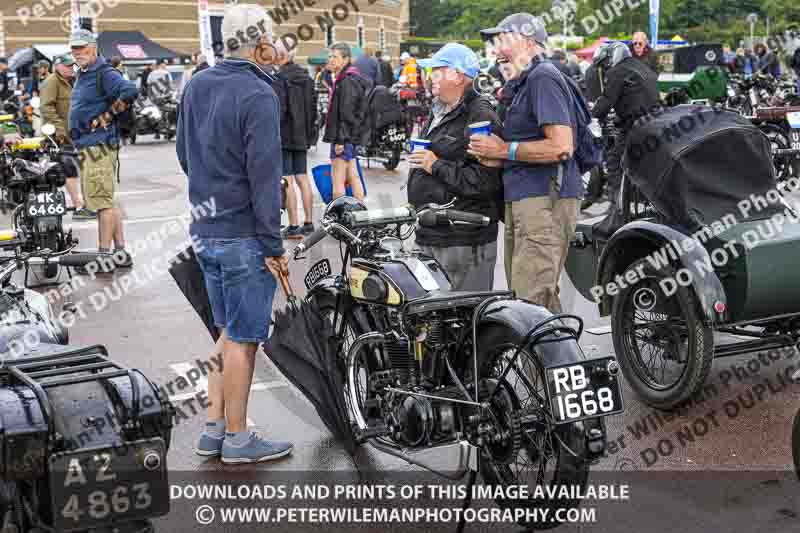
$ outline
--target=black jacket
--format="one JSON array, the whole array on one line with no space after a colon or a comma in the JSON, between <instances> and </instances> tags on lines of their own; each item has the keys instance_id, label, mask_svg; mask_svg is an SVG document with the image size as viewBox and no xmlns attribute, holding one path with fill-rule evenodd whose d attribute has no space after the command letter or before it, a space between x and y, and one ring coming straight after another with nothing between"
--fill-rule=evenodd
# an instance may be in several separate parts
<instances>
[{"instance_id":1,"label":"black jacket","mask_svg":"<svg viewBox=\"0 0 800 533\"><path fill-rule=\"evenodd\" d=\"M411 170L408 183L408 201L418 208L428 203L445 204L456 198L454 209L483 214L491 219L492 223L488 227L458 226L435 228L420 227L416 233L416 241L419 245L434 246L466 246L487 244L496 240L498 232L497 220L502 220L504 206L503 193L502 168L492 168L484 166L466 152L470 135L468 125L476 122L489 121L493 123L493 131L501 132L502 126L488 99L480 96L470 88L459 106L448 114L425 138L431 141L430 149L440 158L433 166L433 174L429 175L423 169L417 168ZM426 133L432 118L431 114L425 127Z\"/></svg>"},{"instance_id":2,"label":"black jacket","mask_svg":"<svg viewBox=\"0 0 800 533\"><path fill-rule=\"evenodd\" d=\"M640 57L636 56L634 48L632 44L628 46L632 56L632 57L638 60L644 64L650 67L654 72L659 72L658 56L654 50L648 45L646 46L644 54Z\"/></svg>"},{"instance_id":3,"label":"black jacket","mask_svg":"<svg viewBox=\"0 0 800 533\"><path fill-rule=\"evenodd\" d=\"M287 115L285 128L281 123L281 129L282 149L304 151L316 144L316 137L314 133L317 114L315 84L306 69L294 63L288 63L280 68L280 74L285 82Z\"/></svg>"},{"instance_id":4,"label":"black jacket","mask_svg":"<svg viewBox=\"0 0 800 533\"><path fill-rule=\"evenodd\" d=\"M368 133L367 120L367 96L372 87L371 82L360 74L354 66L348 65L335 84L327 119L323 141L325 142L339 145L350 144L360 145Z\"/></svg>"},{"instance_id":5,"label":"black jacket","mask_svg":"<svg viewBox=\"0 0 800 533\"><path fill-rule=\"evenodd\" d=\"M628 129L635 120L653 111L660 103L660 96L658 88L658 74L642 62L632 57L625 59L607 72L604 89L604 93L597 101L592 113L595 118L604 119L613 107L617 116L616 124L623 129Z\"/></svg>"},{"instance_id":6,"label":"black jacket","mask_svg":"<svg viewBox=\"0 0 800 533\"><path fill-rule=\"evenodd\" d=\"M757 68L759 73L771 75L778 78L780 74L780 65L779 60L775 53L771 51L767 51L763 56L757 56Z\"/></svg>"},{"instance_id":7,"label":"black jacket","mask_svg":"<svg viewBox=\"0 0 800 533\"><path fill-rule=\"evenodd\" d=\"M391 64L379 58L378 63L379 67L377 85L382 85L386 87L391 87L394 83L394 75L393 70Z\"/></svg>"},{"instance_id":8,"label":"black jacket","mask_svg":"<svg viewBox=\"0 0 800 533\"><path fill-rule=\"evenodd\" d=\"M0 100L5 100L13 96L13 91L9 87L9 81L8 71L3 71L5 72L0 73ZM1 108L0 112L2 112Z\"/></svg>"}]
</instances>

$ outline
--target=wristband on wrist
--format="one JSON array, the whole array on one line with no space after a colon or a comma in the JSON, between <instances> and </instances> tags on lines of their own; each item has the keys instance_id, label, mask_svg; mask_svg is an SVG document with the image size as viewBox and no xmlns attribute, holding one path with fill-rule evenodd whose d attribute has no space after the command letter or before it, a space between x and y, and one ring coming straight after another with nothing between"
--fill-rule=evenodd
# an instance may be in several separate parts
<instances>
[{"instance_id":1,"label":"wristband on wrist","mask_svg":"<svg viewBox=\"0 0 800 533\"><path fill-rule=\"evenodd\" d=\"M509 151L509 160L514 161L516 160L516 154L519 144L518 142L513 142L510 144Z\"/></svg>"}]
</instances>

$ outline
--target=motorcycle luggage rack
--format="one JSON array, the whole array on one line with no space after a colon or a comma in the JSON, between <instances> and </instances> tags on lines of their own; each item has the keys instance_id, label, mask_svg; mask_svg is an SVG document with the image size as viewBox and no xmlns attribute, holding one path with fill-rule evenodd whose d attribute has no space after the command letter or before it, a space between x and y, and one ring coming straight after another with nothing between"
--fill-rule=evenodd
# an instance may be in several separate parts
<instances>
[{"instance_id":1,"label":"motorcycle luggage rack","mask_svg":"<svg viewBox=\"0 0 800 533\"><path fill-rule=\"evenodd\" d=\"M52 407L45 389L121 377L129 377L131 384L132 406L128 416L123 425L134 423L139 418L141 397L138 380L134 377L134 370L125 368L109 359L107 350L102 344L64 352L8 361L0 369L0 376L6 375L31 389L41 405L50 436L55 435L54 416ZM84 375L75 375L85 372L90 372Z\"/></svg>"}]
</instances>

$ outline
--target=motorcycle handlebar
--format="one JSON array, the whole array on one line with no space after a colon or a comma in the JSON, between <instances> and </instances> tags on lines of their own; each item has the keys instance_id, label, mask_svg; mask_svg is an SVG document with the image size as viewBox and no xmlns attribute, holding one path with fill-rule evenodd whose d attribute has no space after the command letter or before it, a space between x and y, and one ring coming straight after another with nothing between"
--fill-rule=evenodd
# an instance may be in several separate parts
<instances>
[{"instance_id":1,"label":"motorcycle handlebar","mask_svg":"<svg viewBox=\"0 0 800 533\"><path fill-rule=\"evenodd\" d=\"M451 209L442 209L438 210L430 210L425 212L420 215L419 220L420 225L425 226L434 226L453 223L462 223L483 226L487 226L491 222L489 217L473 213Z\"/></svg>"},{"instance_id":2,"label":"motorcycle handlebar","mask_svg":"<svg viewBox=\"0 0 800 533\"><path fill-rule=\"evenodd\" d=\"M328 233L322 228L318 228L311 234L302 241L294 250L294 256L296 257L305 251L309 250L311 248L324 238Z\"/></svg>"}]
</instances>

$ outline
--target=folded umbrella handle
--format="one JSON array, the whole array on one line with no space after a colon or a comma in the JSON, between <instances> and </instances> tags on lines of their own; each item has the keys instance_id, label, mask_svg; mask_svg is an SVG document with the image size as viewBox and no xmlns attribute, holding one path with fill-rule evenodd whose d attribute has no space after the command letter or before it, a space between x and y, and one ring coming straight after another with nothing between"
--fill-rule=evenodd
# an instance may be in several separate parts
<instances>
[{"instance_id":1,"label":"folded umbrella handle","mask_svg":"<svg viewBox=\"0 0 800 533\"><path fill-rule=\"evenodd\" d=\"M290 283L289 278L287 272L281 270L278 273L278 280L284 293L288 299L294 298L294 293Z\"/></svg>"}]
</instances>

